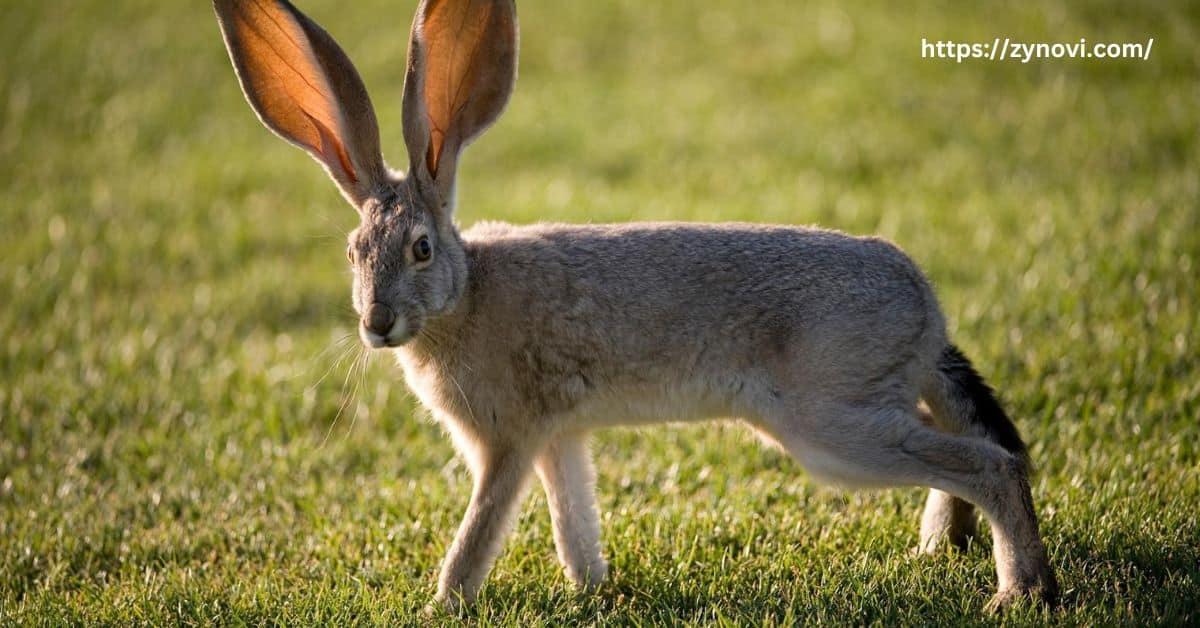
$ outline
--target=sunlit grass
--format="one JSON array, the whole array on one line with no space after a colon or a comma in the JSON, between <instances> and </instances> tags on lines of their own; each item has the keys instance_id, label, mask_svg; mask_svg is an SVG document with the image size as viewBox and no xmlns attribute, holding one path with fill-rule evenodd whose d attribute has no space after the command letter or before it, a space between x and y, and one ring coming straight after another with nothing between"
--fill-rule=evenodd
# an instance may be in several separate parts
<instances>
[{"instance_id":1,"label":"sunlit grass","mask_svg":"<svg viewBox=\"0 0 1200 628\"><path fill-rule=\"evenodd\" d=\"M1200 153L1200 14L1177 3L978 7L950 2L920 6L706 2L521 2L522 66L516 95L504 118L467 155L462 174L460 221L742 220L811 224L891 237L919 260L937 286L957 340L995 384L1030 443L1040 472L1033 488L1065 598L1054 616L1019 610L1012 619L1086 624L1200 621L1200 358ZM469 478L445 439L412 400L389 358L361 359L354 343L343 235L357 219L312 162L262 129L241 98L206 3L73 2L9 3L0 29L0 623L406 623L430 599L437 566L465 505ZM601 433L595 443L610 581L594 598L574 594L555 562L544 499L535 491L472 617L481 624L701 622L943 624L978 622L995 578L987 543L964 554L912 560L921 492L846 493L813 485L797 464L760 446L735 425ZM299 4L342 41L373 92L388 158L403 167L399 97L411 2L354 4L307 0ZM920 38L990 39L997 34L1037 41L1157 40L1150 61L993 63L921 60Z\"/></svg>"}]
</instances>

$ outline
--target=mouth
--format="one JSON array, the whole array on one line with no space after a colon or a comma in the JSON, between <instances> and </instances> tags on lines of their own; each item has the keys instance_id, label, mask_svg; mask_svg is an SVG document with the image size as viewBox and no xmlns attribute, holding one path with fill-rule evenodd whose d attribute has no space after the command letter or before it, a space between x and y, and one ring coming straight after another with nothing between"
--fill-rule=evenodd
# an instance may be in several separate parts
<instances>
[{"instance_id":1,"label":"mouth","mask_svg":"<svg viewBox=\"0 0 1200 628\"><path fill-rule=\"evenodd\" d=\"M365 326L359 325L359 335L363 345L370 349L380 349L395 348L401 346L409 341L414 335L409 330L403 329L402 325L395 326L384 336L369 330Z\"/></svg>"}]
</instances>

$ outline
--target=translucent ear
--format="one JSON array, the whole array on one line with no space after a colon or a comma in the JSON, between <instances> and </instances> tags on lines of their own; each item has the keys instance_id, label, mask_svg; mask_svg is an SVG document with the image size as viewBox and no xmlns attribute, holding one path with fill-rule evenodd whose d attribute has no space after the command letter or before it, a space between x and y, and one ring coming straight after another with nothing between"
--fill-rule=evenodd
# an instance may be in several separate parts
<instances>
[{"instance_id":1,"label":"translucent ear","mask_svg":"<svg viewBox=\"0 0 1200 628\"><path fill-rule=\"evenodd\" d=\"M457 162L463 148L499 117L511 95L516 76L518 43L516 10L513 0L421 0L413 23L404 96L404 132L411 168L420 183L432 185L437 191L441 206L449 210L452 206Z\"/></svg>"},{"instance_id":2,"label":"translucent ear","mask_svg":"<svg viewBox=\"0 0 1200 628\"><path fill-rule=\"evenodd\" d=\"M346 198L356 206L361 205L386 178L386 169L380 152L378 126L373 108L363 83L353 65L331 36L285 0L214 0L214 6L226 46L246 98L264 125L287 141L302 148L323 164Z\"/></svg>"}]
</instances>

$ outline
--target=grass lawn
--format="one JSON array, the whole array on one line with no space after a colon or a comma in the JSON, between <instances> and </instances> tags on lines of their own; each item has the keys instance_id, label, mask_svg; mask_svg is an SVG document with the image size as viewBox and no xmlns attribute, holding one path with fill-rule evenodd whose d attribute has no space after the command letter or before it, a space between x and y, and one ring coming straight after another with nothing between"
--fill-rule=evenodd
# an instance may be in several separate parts
<instances>
[{"instance_id":1,"label":"grass lawn","mask_svg":"<svg viewBox=\"0 0 1200 628\"><path fill-rule=\"evenodd\" d=\"M1119 624L1200 623L1200 4L1107 2L997 5L794 2L520 0L522 47L518 90L503 120L468 152L461 173L459 221L730 220L814 224L894 239L921 263L937 286L956 340L996 387L1032 447L1035 501L1064 593L1059 610L1016 609L1011 623ZM8 2L0 32L0 624L402 624L414 622L434 591L436 569L466 504L470 477L441 432L414 402L389 356L362 357L355 340L343 235L358 219L313 162L262 129L240 95L207 2ZM987 534L969 552L913 559L922 491L847 492L814 484L795 461L763 448L737 424L601 432L595 439L605 549L613 576L595 597L575 594L556 563L545 500L535 489L469 621L483 625L714 623L960 624L997 622L982 612L996 579ZM412 2L300 1L300 6L335 35L359 67L378 108L386 156L404 167L399 103ZM920 38L991 42L996 35L1024 41L1155 41L1150 60L1035 60L1028 64L920 59Z\"/></svg>"}]
</instances>

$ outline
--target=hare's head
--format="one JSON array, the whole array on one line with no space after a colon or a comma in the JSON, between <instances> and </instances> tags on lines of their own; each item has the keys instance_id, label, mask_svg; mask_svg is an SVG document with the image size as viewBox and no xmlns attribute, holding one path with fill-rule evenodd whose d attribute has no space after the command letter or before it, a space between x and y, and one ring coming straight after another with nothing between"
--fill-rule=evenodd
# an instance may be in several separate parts
<instances>
[{"instance_id":1,"label":"hare's head","mask_svg":"<svg viewBox=\"0 0 1200 628\"><path fill-rule=\"evenodd\" d=\"M510 95L516 75L517 30L514 0L422 0L412 26L403 100L404 135L410 166L407 174L394 173L384 164L375 113L361 78L343 51L327 33L285 0L215 0L214 4L227 47L247 99L265 126L318 159L360 216L362 224L349 235L348 255L354 272L353 303L360 316L360 335L366 345L377 348L401 345L417 333L427 319L454 308L466 283L466 257L453 220L456 164L464 147L498 118Z\"/></svg>"}]
</instances>

